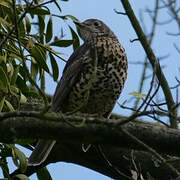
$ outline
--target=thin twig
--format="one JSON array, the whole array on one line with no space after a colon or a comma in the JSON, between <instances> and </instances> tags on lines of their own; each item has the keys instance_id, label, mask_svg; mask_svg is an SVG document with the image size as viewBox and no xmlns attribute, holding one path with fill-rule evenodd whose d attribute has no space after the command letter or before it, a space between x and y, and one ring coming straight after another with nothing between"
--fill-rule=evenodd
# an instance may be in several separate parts
<instances>
[{"instance_id":1,"label":"thin twig","mask_svg":"<svg viewBox=\"0 0 180 180\"><path fill-rule=\"evenodd\" d=\"M172 96L169 85L167 81L155 55L152 49L149 44L148 40L147 40L145 35L138 21L130 4L128 0L121 0L123 6L126 11L128 17L143 47L151 64L154 70L155 68L156 70L155 72L161 86L166 100L168 109L171 116L169 117L171 126L172 128L176 128L178 127L177 122L177 111L175 108L175 103Z\"/></svg>"},{"instance_id":2,"label":"thin twig","mask_svg":"<svg viewBox=\"0 0 180 180\"><path fill-rule=\"evenodd\" d=\"M105 153L104 153L102 148L99 144L97 147L99 152L100 152L100 153L102 157L106 162L108 165L109 166L118 173L118 174L126 179L133 180L133 178L128 176L122 172L110 162L110 161L107 157Z\"/></svg>"},{"instance_id":3,"label":"thin twig","mask_svg":"<svg viewBox=\"0 0 180 180\"><path fill-rule=\"evenodd\" d=\"M156 0L155 4L155 8L154 15L152 18L152 22L153 22L150 35L149 40L149 41L150 46L153 42L153 40L155 36L156 25L158 17L158 12L159 0ZM147 58L147 56L144 60L143 70L142 72L139 86L138 91L140 93L142 92L145 79L147 70L149 64ZM136 110L139 103L139 99L138 98L135 102L134 107Z\"/></svg>"},{"instance_id":4,"label":"thin twig","mask_svg":"<svg viewBox=\"0 0 180 180\"><path fill-rule=\"evenodd\" d=\"M137 138L133 135L124 129L122 127L122 132L132 139L132 140L146 149L158 158L161 162L162 163L164 163L170 170L171 168L171 170L179 179L180 175L180 172L173 166L166 161L166 159L165 159L158 153L152 148L143 142L139 139Z\"/></svg>"}]
</instances>

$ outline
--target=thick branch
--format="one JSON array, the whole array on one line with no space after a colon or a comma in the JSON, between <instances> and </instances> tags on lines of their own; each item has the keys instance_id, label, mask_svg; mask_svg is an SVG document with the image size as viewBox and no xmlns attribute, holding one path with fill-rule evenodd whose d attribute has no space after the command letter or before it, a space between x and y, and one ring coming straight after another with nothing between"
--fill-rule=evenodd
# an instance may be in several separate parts
<instances>
[{"instance_id":1,"label":"thick branch","mask_svg":"<svg viewBox=\"0 0 180 180\"><path fill-rule=\"evenodd\" d=\"M173 155L180 155L179 148L180 150L180 133L178 130L170 129L161 126L148 123L136 122L131 122L127 124L123 125L119 125L124 118L114 120L100 119L95 117L77 116L72 115L70 116L62 115L58 116L54 113L50 113L46 115L41 115L35 112L14 112L10 114L15 117L12 118L6 119L0 122L0 138L1 142L11 143L15 139L32 139L36 138L49 139L56 139L60 141L72 142L76 142L98 144L102 144L112 146L130 148L142 150L144 149L136 143L130 138L125 135L121 130L121 128L129 132L142 141L158 151L158 152ZM16 117L14 116L24 116L22 117Z\"/></svg>"},{"instance_id":2,"label":"thick branch","mask_svg":"<svg viewBox=\"0 0 180 180\"><path fill-rule=\"evenodd\" d=\"M96 117L87 117L86 115L66 116L62 114L58 116L55 114L50 113L45 115L40 114L34 111L37 110L41 111L40 107L43 102L37 101L31 101L22 108L25 111L18 112L14 112L7 114L0 114L0 141L10 143L18 139L24 138L27 139L42 138L46 139L53 138L58 140L58 142L47 160L42 166L44 166L52 162L56 162L61 161L75 163L95 170L110 177L118 179L126 179L132 175L131 170L136 170L141 172L145 178L149 172L155 179L169 179L172 177L176 177L174 173L165 164L160 161L153 155L144 151L141 146L136 144L132 139L127 137L121 130L121 128L129 132L162 154L166 153L166 154L179 156L180 140L180 132L177 130L167 128L153 124L138 122L132 122L121 126L122 119L124 121L125 117L117 116L113 120L99 119ZM88 152L84 153L82 149L82 143L93 144ZM28 167L27 171L27 175L34 173L39 167ZM178 168L180 164L179 160L177 160L172 162L173 166ZM136 169L134 164L137 164L138 169ZM100 144L101 151L100 152L99 145ZM17 171L13 173L19 173ZM33 112L28 110L33 110Z\"/></svg>"},{"instance_id":3,"label":"thick branch","mask_svg":"<svg viewBox=\"0 0 180 180\"><path fill-rule=\"evenodd\" d=\"M115 179L121 179L125 180L132 179L132 170L137 171L142 174L145 179L150 175L157 180L166 180L175 179L175 174L166 166L158 160L151 154L147 152L120 148L114 147L105 146L101 146L101 152L97 146L92 146L86 153L82 151L82 144L68 143L59 142L55 147L48 158L46 162L39 167L28 167L26 174L29 176L42 167L50 163L59 162L66 162L78 164L89 168L99 172L105 175ZM176 159L170 163L175 167L180 170L180 159ZM20 173L17 169L12 175ZM105 156L105 159L102 155L102 151Z\"/></svg>"}]
</instances>

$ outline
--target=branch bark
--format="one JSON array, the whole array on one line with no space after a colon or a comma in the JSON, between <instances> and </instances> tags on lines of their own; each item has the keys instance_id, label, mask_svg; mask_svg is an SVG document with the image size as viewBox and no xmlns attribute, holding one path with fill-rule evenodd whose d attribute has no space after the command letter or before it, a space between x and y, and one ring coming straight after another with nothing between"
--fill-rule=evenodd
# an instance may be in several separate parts
<instances>
[{"instance_id":1,"label":"branch bark","mask_svg":"<svg viewBox=\"0 0 180 180\"><path fill-rule=\"evenodd\" d=\"M101 148L106 157L104 158L99 150L97 146L92 146L87 152L83 152L81 143L72 143L74 142L67 143L63 142L59 142L52 151L48 158L46 162L40 166L34 167L28 167L27 172L26 170L26 175L30 176L32 174L42 167L43 167L50 163L61 162L74 163L91 169L101 173L112 178L117 179L122 179L126 180L131 179L133 174L132 170L137 171L142 174L145 179L148 179L149 175L150 175L157 180L168 180L177 178L176 174L172 171L164 164L151 154L147 152L121 148L110 146L106 146L102 145ZM179 170L180 170L180 159L175 159L169 162ZM20 172L17 169L12 175L12 176Z\"/></svg>"},{"instance_id":2,"label":"branch bark","mask_svg":"<svg viewBox=\"0 0 180 180\"><path fill-rule=\"evenodd\" d=\"M128 123L123 125L118 126L124 121L125 117L113 120L114 119L100 119L97 117L89 117L77 115L72 115L68 116L63 114L59 115L52 113L48 113L45 115L38 114L37 112L31 112L22 111L18 112L8 113L12 114L13 118L4 119L4 120L0 122L0 138L1 142L7 143L11 143L18 139L33 139L37 138L48 139L55 139L61 141L72 142L70 141L76 142L98 144L104 144L104 145L120 147L131 148L141 150L145 150L137 144L124 134L121 129L125 130L129 132L142 141L158 151L158 152L173 155L180 156L179 148L180 150L180 131L178 130L172 129L149 123L141 122L137 121ZM14 117L16 116L22 116L20 117Z\"/></svg>"},{"instance_id":3,"label":"branch bark","mask_svg":"<svg viewBox=\"0 0 180 180\"><path fill-rule=\"evenodd\" d=\"M33 173L38 169L47 164L61 161L75 163L95 170L110 177L114 178L131 179L132 174L132 170L140 171L145 178L149 174L157 179L168 179L176 177L176 174L167 167L167 165L150 153L146 151L146 149L134 141L123 132L124 130L129 132L161 154L167 154L163 157L171 160L169 163L175 165L179 171L180 160L178 159L172 161L172 156L180 156L179 148L180 150L180 132L177 130L168 128L153 124L136 121L121 125L121 123L127 117L118 116L118 118L109 120L105 119L100 119L97 117L89 117L86 115L68 115L59 114L59 115L49 112L47 114L43 115L33 111L19 111L21 112L3 113L0 114L0 141L2 142L9 143L16 142L17 139L33 139L37 138L48 139L56 139L58 142L46 162L42 166L36 167L28 167L26 174L29 175ZM82 143L87 144L92 144L92 147L85 153L82 149ZM41 107L38 103L32 106L34 111L38 107ZM29 109L29 106L25 106L23 110ZM18 173L17 171L12 174Z\"/></svg>"}]
</instances>

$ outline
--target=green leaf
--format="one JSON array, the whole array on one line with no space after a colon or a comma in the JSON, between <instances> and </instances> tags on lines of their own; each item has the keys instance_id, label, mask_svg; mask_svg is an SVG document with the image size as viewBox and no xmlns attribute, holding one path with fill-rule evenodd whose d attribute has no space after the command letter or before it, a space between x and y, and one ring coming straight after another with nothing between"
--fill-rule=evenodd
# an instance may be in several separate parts
<instances>
[{"instance_id":1,"label":"green leaf","mask_svg":"<svg viewBox=\"0 0 180 180\"><path fill-rule=\"evenodd\" d=\"M31 67L31 76L35 82L37 77L38 71L38 64L37 63L33 61L33 60L32 58Z\"/></svg>"},{"instance_id":2,"label":"green leaf","mask_svg":"<svg viewBox=\"0 0 180 180\"><path fill-rule=\"evenodd\" d=\"M25 37L26 33L25 35L26 31L26 28L25 30L26 26L25 21L24 19L20 21L18 27L20 33L20 37Z\"/></svg>"},{"instance_id":3,"label":"green leaf","mask_svg":"<svg viewBox=\"0 0 180 180\"><path fill-rule=\"evenodd\" d=\"M6 62L7 58L7 56L5 55L0 55L0 63L5 62Z\"/></svg>"},{"instance_id":4,"label":"green leaf","mask_svg":"<svg viewBox=\"0 0 180 180\"><path fill-rule=\"evenodd\" d=\"M31 23L28 16L25 16L24 21L25 19L25 23L26 33L29 34L31 30Z\"/></svg>"},{"instance_id":5,"label":"green leaf","mask_svg":"<svg viewBox=\"0 0 180 180\"><path fill-rule=\"evenodd\" d=\"M53 74L53 77L54 81L58 81L57 80L59 76L59 70L58 65L53 55L50 53L49 56L50 56L50 60Z\"/></svg>"},{"instance_id":6,"label":"green leaf","mask_svg":"<svg viewBox=\"0 0 180 180\"><path fill-rule=\"evenodd\" d=\"M43 9L39 7L34 8L33 7L31 8L29 10L29 8L25 10L33 15L49 15L50 13L47 9Z\"/></svg>"},{"instance_id":7,"label":"green leaf","mask_svg":"<svg viewBox=\"0 0 180 180\"><path fill-rule=\"evenodd\" d=\"M27 102L27 100L26 96L21 93L20 94L20 103L23 104Z\"/></svg>"},{"instance_id":8,"label":"green leaf","mask_svg":"<svg viewBox=\"0 0 180 180\"><path fill-rule=\"evenodd\" d=\"M10 179L10 173L8 165L7 160L5 157L1 157L1 167L4 178L5 176L4 180L6 180ZM2 178L1 180L3 180Z\"/></svg>"},{"instance_id":9,"label":"green leaf","mask_svg":"<svg viewBox=\"0 0 180 180\"><path fill-rule=\"evenodd\" d=\"M18 76L19 70L20 67L18 66L17 65L14 69L13 76L12 74L11 81L11 85L14 85L16 82Z\"/></svg>"},{"instance_id":10,"label":"green leaf","mask_svg":"<svg viewBox=\"0 0 180 180\"><path fill-rule=\"evenodd\" d=\"M49 172L46 167L42 168L37 171L37 176L39 180L52 180L52 178Z\"/></svg>"},{"instance_id":11,"label":"green leaf","mask_svg":"<svg viewBox=\"0 0 180 180\"><path fill-rule=\"evenodd\" d=\"M79 21L75 16L69 15L64 15L66 16L61 16L61 18L66 20L67 19L69 18L70 19L73 21Z\"/></svg>"},{"instance_id":12,"label":"green leaf","mask_svg":"<svg viewBox=\"0 0 180 180\"><path fill-rule=\"evenodd\" d=\"M13 63L8 63L7 65L6 63L6 67L8 76L8 80L9 82L9 78L10 80L14 72L14 68L12 64Z\"/></svg>"},{"instance_id":13,"label":"green leaf","mask_svg":"<svg viewBox=\"0 0 180 180\"><path fill-rule=\"evenodd\" d=\"M9 29L12 25L4 19L1 17L0 18L0 26L5 29L8 30L9 30Z\"/></svg>"},{"instance_id":14,"label":"green leaf","mask_svg":"<svg viewBox=\"0 0 180 180\"><path fill-rule=\"evenodd\" d=\"M12 40L11 43L8 44L8 51L11 53L7 54L13 59L19 59L17 60L22 61L22 59L19 49L14 43Z\"/></svg>"},{"instance_id":15,"label":"green leaf","mask_svg":"<svg viewBox=\"0 0 180 180\"><path fill-rule=\"evenodd\" d=\"M11 94L19 94L19 90L16 86L12 85L11 85L9 89Z\"/></svg>"},{"instance_id":16,"label":"green leaf","mask_svg":"<svg viewBox=\"0 0 180 180\"><path fill-rule=\"evenodd\" d=\"M12 144L3 144L3 149L1 149L1 156L2 158L11 157L12 153Z\"/></svg>"},{"instance_id":17,"label":"green leaf","mask_svg":"<svg viewBox=\"0 0 180 180\"><path fill-rule=\"evenodd\" d=\"M38 18L39 26L38 24L39 29L40 37L44 39L45 23L45 20L43 19L45 19L43 15L41 17L39 14Z\"/></svg>"},{"instance_id":18,"label":"green leaf","mask_svg":"<svg viewBox=\"0 0 180 180\"><path fill-rule=\"evenodd\" d=\"M1 113L4 105L5 99L5 98L6 97L2 97L1 101L0 102L0 111Z\"/></svg>"},{"instance_id":19,"label":"green leaf","mask_svg":"<svg viewBox=\"0 0 180 180\"><path fill-rule=\"evenodd\" d=\"M5 73L3 68L1 66L0 68L0 80L2 87L0 87L1 88L6 92L8 92L8 89L10 84L7 76L6 73Z\"/></svg>"},{"instance_id":20,"label":"green leaf","mask_svg":"<svg viewBox=\"0 0 180 180\"><path fill-rule=\"evenodd\" d=\"M0 5L3 6L10 8L12 8L11 5L12 4L11 0L6 0L4 1L0 1Z\"/></svg>"},{"instance_id":21,"label":"green leaf","mask_svg":"<svg viewBox=\"0 0 180 180\"><path fill-rule=\"evenodd\" d=\"M1 17L0 18L0 25L3 26L11 26L11 24L5 19Z\"/></svg>"},{"instance_id":22,"label":"green leaf","mask_svg":"<svg viewBox=\"0 0 180 180\"><path fill-rule=\"evenodd\" d=\"M17 79L16 83L17 87L22 91L20 92L24 92L23 93L28 91L29 89L26 83L26 81L24 78L23 80L21 76L18 76Z\"/></svg>"},{"instance_id":23,"label":"green leaf","mask_svg":"<svg viewBox=\"0 0 180 180\"><path fill-rule=\"evenodd\" d=\"M130 95L131 95L138 99L142 99L147 96L146 95L146 94L141 93L137 92L133 91L135 92L130 93Z\"/></svg>"},{"instance_id":24,"label":"green leaf","mask_svg":"<svg viewBox=\"0 0 180 180\"><path fill-rule=\"evenodd\" d=\"M16 111L15 110L11 103L7 100L4 101L8 109L12 112Z\"/></svg>"},{"instance_id":25,"label":"green leaf","mask_svg":"<svg viewBox=\"0 0 180 180\"><path fill-rule=\"evenodd\" d=\"M46 36L46 42L47 44L50 40L51 42L51 40L53 36L53 28L52 21L52 17L50 17L47 25Z\"/></svg>"},{"instance_id":26,"label":"green leaf","mask_svg":"<svg viewBox=\"0 0 180 180\"><path fill-rule=\"evenodd\" d=\"M11 156L11 149L8 148L8 146L7 148L5 144L0 143L0 158L1 156L0 161L0 165L2 173L5 179L6 177L6 180L11 179L10 176L10 171L8 166L9 164L7 161L7 157ZM1 177L0 179L2 179Z\"/></svg>"},{"instance_id":27,"label":"green leaf","mask_svg":"<svg viewBox=\"0 0 180 180\"><path fill-rule=\"evenodd\" d=\"M23 152L21 152L18 148L17 149L14 145L12 149L13 160L14 164L19 168L20 168L20 169L22 173L26 171L27 167L27 161L26 157Z\"/></svg>"},{"instance_id":28,"label":"green leaf","mask_svg":"<svg viewBox=\"0 0 180 180\"><path fill-rule=\"evenodd\" d=\"M74 16L70 15L67 15L65 16L69 18L73 21L80 21Z\"/></svg>"},{"instance_id":29,"label":"green leaf","mask_svg":"<svg viewBox=\"0 0 180 180\"><path fill-rule=\"evenodd\" d=\"M57 40L49 44L52 46L65 47L67 47L73 44L73 40Z\"/></svg>"},{"instance_id":30,"label":"green leaf","mask_svg":"<svg viewBox=\"0 0 180 180\"><path fill-rule=\"evenodd\" d=\"M29 180L29 179L26 175L22 174L18 174L14 176L13 175L13 179L24 180Z\"/></svg>"},{"instance_id":31,"label":"green leaf","mask_svg":"<svg viewBox=\"0 0 180 180\"><path fill-rule=\"evenodd\" d=\"M69 26L73 40L73 48L74 50L78 48L80 45L79 37L78 36L76 32Z\"/></svg>"},{"instance_id":32,"label":"green leaf","mask_svg":"<svg viewBox=\"0 0 180 180\"><path fill-rule=\"evenodd\" d=\"M39 66L45 70L45 71L49 73L49 69L47 64L46 63L46 51L41 47L37 45L36 45L34 46L33 46L31 50L31 54L35 59Z\"/></svg>"}]
</instances>

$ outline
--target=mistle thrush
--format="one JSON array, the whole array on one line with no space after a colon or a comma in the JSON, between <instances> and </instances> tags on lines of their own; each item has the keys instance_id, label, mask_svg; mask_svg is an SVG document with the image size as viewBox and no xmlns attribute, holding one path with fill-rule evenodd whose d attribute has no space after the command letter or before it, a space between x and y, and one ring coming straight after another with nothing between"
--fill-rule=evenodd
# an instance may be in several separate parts
<instances>
[{"instance_id":1,"label":"mistle thrush","mask_svg":"<svg viewBox=\"0 0 180 180\"><path fill-rule=\"evenodd\" d=\"M78 111L82 113L93 114L107 118L110 114L121 92L125 82L127 75L127 58L124 49L111 29L101 21L96 19L89 19L81 23L79 22L75 22L80 36L83 40L84 44L77 49L75 51L70 57L64 69L63 74L57 86L55 93L53 97L52 106L52 111L57 112L76 112ZM34 150L29 159L29 165L38 165L42 163L47 157L49 153L54 145L56 141L48 140L40 140Z\"/></svg>"}]
</instances>

